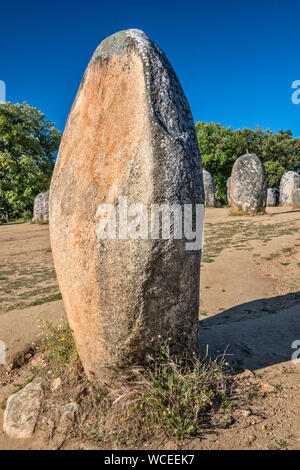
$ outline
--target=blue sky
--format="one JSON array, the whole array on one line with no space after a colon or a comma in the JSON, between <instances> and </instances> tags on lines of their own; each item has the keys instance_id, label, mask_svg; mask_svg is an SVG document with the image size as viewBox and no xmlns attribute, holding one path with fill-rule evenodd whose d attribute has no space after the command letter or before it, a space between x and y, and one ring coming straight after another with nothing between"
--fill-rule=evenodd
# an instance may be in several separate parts
<instances>
[{"instance_id":1,"label":"blue sky","mask_svg":"<svg viewBox=\"0 0 300 470\"><path fill-rule=\"evenodd\" d=\"M235 128L260 126L274 130L291 129L294 135L300 137L300 105L291 104L292 82L300 79L300 26L300 0L243 0L213 1L191 0L113 1L74 0L16 1L1 3L0 80L5 80L7 88L7 100L14 102L26 101L40 109L62 130L85 69L94 50L105 37L121 29L136 28L144 30L164 51L175 69L191 106L195 121L213 121Z\"/></svg>"}]
</instances>

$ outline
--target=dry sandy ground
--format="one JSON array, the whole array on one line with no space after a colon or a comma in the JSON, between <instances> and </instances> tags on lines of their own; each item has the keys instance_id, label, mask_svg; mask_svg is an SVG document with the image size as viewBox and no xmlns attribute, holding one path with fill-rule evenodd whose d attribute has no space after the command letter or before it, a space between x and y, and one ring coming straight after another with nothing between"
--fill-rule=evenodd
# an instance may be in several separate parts
<instances>
[{"instance_id":1,"label":"dry sandy ground","mask_svg":"<svg viewBox=\"0 0 300 470\"><path fill-rule=\"evenodd\" d=\"M230 362L242 371L237 382L237 394L240 382L243 397L243 407L234 412L222 427L217 426L204 430L202 438L183 442L182 447L192 449L300 449L300 365L291 363L292 342L300 338L300 212L282 208L269 208L266 215L258 217L230 217L227 209L206 209L205 240L202 261L201 278L200 336L203 354L208 347L208 355L214 358L226 351ZM59 293L53 267L47 226L23 224L19 225L0 226L0 337L7 345L7 362L10 363L36 339L38 332L38 318L57 322L64 313L62 301L55 301ZM19 448L46 448L47 444L36 435L33 440L21 441L11 441L0 431L0 449ZM12 391L2 367L0 378L0 405ZM173 448L174 443L163 443L164 448ZM0 410L0 429L4 411ZM70 443L70 447L77 448L78 443Z\"/></svg>"},{"instance_id":2,"label":"dry sandy ground","mask_svg":"<svg viewBox=\"0 0 300 470\"><path fill-rule=\"evenodd\" d=\"M18 224L4 225L0 226L0 312L4 312L16 309L21 309L53 300L58 296L59 292L52 260L48 226L46 225L37 225L28 223L26 224Z\"/></svg>"}]
</instances>

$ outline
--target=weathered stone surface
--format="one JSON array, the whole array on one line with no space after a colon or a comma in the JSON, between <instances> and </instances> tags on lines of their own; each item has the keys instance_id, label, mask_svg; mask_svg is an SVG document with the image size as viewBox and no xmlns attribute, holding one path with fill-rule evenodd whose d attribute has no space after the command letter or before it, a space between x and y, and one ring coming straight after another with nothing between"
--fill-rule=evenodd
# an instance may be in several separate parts
<instances>
[{"instance_id":1,"label":"weathered stone surface","mask_svg":"<svg viewBox=\"0 0 300 470\"><path fill-rule=\"evenodd\" d=\"M87 375L101 381L107 377L106 365L116 364L121 365L142 361L157 341L158 335L171 337L171 351L178 352L196 350L198 337L199 273L200 250L186 251L185 240L120 239L99 241L96 234L99 218L96 214L98 206L107 202L117 208L120 196L128 197L128 205L141 202L148 208L151 203L203 204L204 200L201 159L197 143L193 120L188 103L173 69L162 51L141 30L128 30L117 33L103 41L96 50L86 71L67 121L50 189L50 233L55 266L69 322L73 331L78 351Z\"/></svg>"},{"instance_id":2,"label":"weathered stone surface","mask_svg":"<svg viewBox=\"0 0 300 470\"><path fill-rule=\"evenodd\" d=\"M44 193L41 193L37 195L34 202L33 217L33 221L35 222L43 219L43 205Z\"/></svg>"},{"instance_id":3,"label":"weathered stone surface","mask_svg":"<svg viewBox=\"0 0 300 470\"><path fill-rule=\"evenodd\" d=\"M12 438L27 438L31 437L34 431L39 413L41 404L44 394L42 385L43 381L41 379L37 379L30 383L18 392L8 398L4 414L3 429L8 436Z\"/></svg>"},{"instance_id":4,"label":"weathered stone surface","mask_svg":"<svg viewBox=\"0 0 300 470\"><path fill-rule=\"evenodd\" d=\"M267 191L267 204L265 204L269 207L273 207L277 206L278 202L278 190L275 188L268 188Z\"/></svg>"},{"instance_id":5,"label":"weathered stone surface","mask_svg":"<svg viewBox=\"0 0 300 470\"><path fill-rule=\"evenodd\" d=\"M47 192L41 193L36 196L34 204L33 217L33 222L48 222L49 218L49 189Z\"/></svg>"},{"instance_id":6,"label":"weathered stone surface","mask_svg":"<svg viewBox=\"0 0 300 470\"><path fill-rule=\"evenodd\" d=\"M284 174L281 179L280 184L280 204L283 205L292 205L293 203L292 199L294 191L299 188L300 188L300 175L293 171L289 171Z\"/></svg>"},{"instance_id":7,"label":"weathered stone surface","mask_svg":"<svg viewBox=\"0 0 300 470\"><path fill-rule=\"evenodd\" d=\"M56 392L60 390L62 387L62 381L60 377L57 377L57 378L53 380L50 387L52 392Z\"/></svg>"},{"instance_id":8,"label":"weathered stone surface","mask_svg":"<svg viewBox=\"0 0 300 470\"><path fill-rule=\"evenodd\" d=\"M227 188L227 204L230 205L230 190L231 178L230 176L227 180L226 186Z\"/></svg>"},{"instance_id":9,"label":"weathered stone surface","mask_svg":"<svg viewBox=\"0 0 300 470\"><path fill-rule=\"evenodd\" d=\"M293 193L292 200L292 204L294 208L300 208L300 188L296 189Z\"/></svg>"},{"instance_id":10,"label":"weathered stone surface","mask_svg":"<svg viewBox=\"0 0 300 470\"><path fill-rule=\"evenodd\" d=\"M49 221L49 200L50 190L49 190L44 193L44 201L43 218L46 223L47 222Z\"/></svg>"},{"instance_id":11,"label":"weathered stone surface","mask_svg":"<svg viewBox=\"0 0 300 470\"><path fill-rule=\"evenodd\" d=\"M215 195L216 190L215 188L215 184L214 180L212 176L208 171L204 170L203 171L203 182L204 188L205 202L205 206L214 207L215 207L216 198Z\"/></svg>"},{"instance_id":12,"label":"weathered stone surface","mask_svg":"<svg viewBox=\"0 0 300 470\"><path fill-rule=\"evenodd\" d=\"M230 188L230 200L233 213L234 212L240 212L256 214L264 213L266 205L267 193L267 181L264 168L260 159L255 154L245 154L237 159L232 170Z\"/></svg>"},{"instance_id":13,"label":"weathered stone surface","mask_svg":"<svg viewBox=\"0 0 300 470\"><path fill-rule=\"evenodd\" d=\"M78 406L75 402L71 402L71 403L64 405L60 408L61 416L61 420L72 421L74 420L75 414L78 410Z\"/></svg>"}]
</instances>

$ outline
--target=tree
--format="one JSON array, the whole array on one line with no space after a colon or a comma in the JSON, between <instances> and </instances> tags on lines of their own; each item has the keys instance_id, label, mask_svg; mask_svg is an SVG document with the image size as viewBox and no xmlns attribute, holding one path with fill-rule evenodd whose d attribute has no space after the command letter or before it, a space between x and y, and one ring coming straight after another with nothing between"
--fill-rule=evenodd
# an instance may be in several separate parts
<instances>
[{"instance_id":1,"label":"tree","mask_svg":"<svg viewBox=\"0 0 300 470\"><path fill-rule=\"evenodd\" d=\"M198 122L196 125L196 132L203 163L203 167L213 175L216 185L216 198L218 206L226 203L226 185L227 179L231 174L232 168L234 163L237 158L246 153L255 153L260 157L265 167L269 187L278 187L282 175L287 171L294 170L300 159L300 140L293 138L291 131L280 131L276 134L268 129L264 131L258 126L254 131L248 128L240 129L233 131L231 127L225 128L219 124L215 123L210 123Z\"/></svg>"},{"instance_id":2,"label":"tree","mask_svg":"<svg viewBox=\"0 0 300 470\"><path fill-rule=\"evenodd\" d=\"M54 123L47 121L43 113L25 102L21 104L13 104L8 102L0 106L0 219L6 217L11 218L31 216L35 196L39 193L48 190L56 156L62 134L56 129Z\"/></svg>"}]
</instances>

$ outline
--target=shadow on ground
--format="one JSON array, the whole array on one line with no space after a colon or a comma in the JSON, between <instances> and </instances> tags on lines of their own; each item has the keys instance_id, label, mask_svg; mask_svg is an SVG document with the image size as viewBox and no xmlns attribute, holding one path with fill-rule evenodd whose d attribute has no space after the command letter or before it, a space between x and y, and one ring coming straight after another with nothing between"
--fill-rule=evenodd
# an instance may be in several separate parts
<instances>
[{"instance_id":1,"label":"shadow on ground","mask_svg":"<svg viewBox=\"0 0 300 470\"><path fill-rule=\"evenodd\" d=\"M292 210L288 210L281 212L273 213L269 214L271 213L268 214L271 215L273 217L279 215L288 214L295 213L299 213L300 211L300 210L290 209Z\"/></svg>"},{"instance_id":2,"label":"shadow on ground","mask_svg":"<svg viewBox=\"0 0 300 470\"><path fill-rule=\"evenodd\" d=\"M228 362L236 362L251 370L259 369L290 360L293 352L292 343L296 340L300 340L300 291L288 295L265 299L261 299L239 305L214 316L206 318L200 320L199 336L200 340L200 352L203 357L208 346L208 356L213 359L217 358L226 350Z\"/></svg>"}]
</instances>

